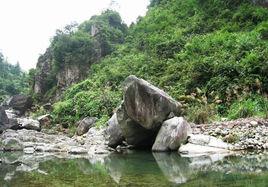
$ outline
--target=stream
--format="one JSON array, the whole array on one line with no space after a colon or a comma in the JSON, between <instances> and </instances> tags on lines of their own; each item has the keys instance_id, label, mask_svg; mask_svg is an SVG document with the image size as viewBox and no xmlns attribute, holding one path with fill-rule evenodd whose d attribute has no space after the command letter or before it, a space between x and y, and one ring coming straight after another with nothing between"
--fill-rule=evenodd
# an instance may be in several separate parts
<instances>
[{"instance_id":1,"label":"stream","mask_svg":"<svg viewBox=\"0 0 268 187\"><path fill-rule=\"evenodd\" d=\"M176 153L158 153L129 151L126 153L114 153L107 155L73 155L42 153L31 155L20 152L4 153L0 153L0 187L43 187L48 187L95 186L97 187L102 186L164 186L204 186L208 187L221 186L259 186L264 187L268 185L268 152L251 152L241 153L234 155L226 155L218 154L207 156L199 156L191 157L181 156Z\"/></svg>"}]
</instances>

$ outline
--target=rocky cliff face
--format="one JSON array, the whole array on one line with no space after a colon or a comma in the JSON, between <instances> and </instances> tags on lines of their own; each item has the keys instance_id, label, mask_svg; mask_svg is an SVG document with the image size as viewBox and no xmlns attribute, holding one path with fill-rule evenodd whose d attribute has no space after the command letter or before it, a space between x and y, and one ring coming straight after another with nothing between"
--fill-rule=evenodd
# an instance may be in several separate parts
<instances>
[{"instance_id":1,"label":"rocky cliff face","mask_svg":"<svg viewBox=\"0 0 268 187\"><path fill-rule=\"evenodd\" d=\"M33 92L38 95L42 96L41 100L46 101L50 99L54 101L59 99L63 91L73 84L85 79L90 68L93 63L99 62L101 58L112 53L116 45L123 42L127 31L127 26L122 21L118 13L108 10L99 16L94 16L89 20L78 26L72 25L68 26L67 25L63 31L57 31L51 43L46 52L42 55L40 57L37 64L33 88Z\"/></svg>"},{"instance_id":2,"label":"rocky cliff face","mask_svg":"<svg viewBox=\"0 0 268 187\"><path fill-rule=\"evenodd\" d=\"M47 91L48 83L48 77L50 76L52 69L52 56L50 48L48 48L44 54L39 57L36 68L36 74L33 87L34 93L39 94L43 94Z\"/></svg>"}]
</instances>

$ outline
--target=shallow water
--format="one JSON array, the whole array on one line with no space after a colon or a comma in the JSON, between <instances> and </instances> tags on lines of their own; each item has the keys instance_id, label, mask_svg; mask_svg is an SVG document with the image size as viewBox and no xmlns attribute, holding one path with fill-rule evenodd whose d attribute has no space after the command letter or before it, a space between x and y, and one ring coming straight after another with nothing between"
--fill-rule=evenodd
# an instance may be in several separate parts
<instances>
[{"instance_id":1,"label":"shallow water","mask_svg":"<svg viewBox=\"0 0 268 187\"><path fill-rule=\"evenodd\" d=\"M189 158L180 156L176 153L169 154L163 153L135 152L124 154L112 154L108 156L97 156L92 157L86 156L72 156L66 159L66 155L57 155L57 156L38 154L34 155L27 155L19 152L15 153L0 153L0 157L2 161L0 165L0 186L7 187L33 187L73 186L77 187L88 186L109 186L151 186L155 187L160 186L204 186L208 187L221 186L259 186L268 187L268 152L254 153L248 153L241 155L216 155L195 157Z\"/></svg>"}]
</instances>

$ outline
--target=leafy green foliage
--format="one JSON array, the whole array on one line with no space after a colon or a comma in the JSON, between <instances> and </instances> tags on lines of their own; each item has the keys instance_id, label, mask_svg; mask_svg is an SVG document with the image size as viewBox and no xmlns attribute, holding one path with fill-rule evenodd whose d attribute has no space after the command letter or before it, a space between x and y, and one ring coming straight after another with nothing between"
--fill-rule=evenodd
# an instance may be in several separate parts
<instances>
[{"instance_id":1,"label":"leafy green foliage","mask_svg":"<svg viewBox=\"0 0 268 187\"><path fill-rule=\"evenodd\" d=\"M4 58L3 54L1 52L0 54L0 73L1 71L0 78L0 102L3 101L6 97L14 95L19 93L23 93L28 92L28 84L27 82L28 78L26 73L22 72L18 62L16 65L9 64Z\"/></svg>"},{"instance_id":2,"label":"leafy green foliage","mask_svg":"<svg viewBox=\"0 0 268 187\"><path fill-rule=\"evenodd\" d=\"M230 106L230 109L228 114L228 118L231 119L242 118L256 116L264 117L267 115L268 111L268 99L258 96L252 96L250 97L246 97L236 101Z\"/></svg>"},{"instance_id":3,"label":"leafy green foliage","mask_svg":"<svg viewBox=\"0 0 268 187\"><path fill-rule=\"evenodd\" d=\"M139 19L138 24L130 26L126 41L123 45L119 45L113 53L105 58L99 63L92 66L88 79L68 89L62 102L69 102L73 99L69 109L63 106L56 109L57 119L60 121L68 116L73 119L85 116L110 116L114 108L119 104L122 97L121 84L128 75L134 74L149 81L155 85L163 89L176 99L182 102L186 109L185 114L191 120L199 123L203 123L220 116L229 116L233 119L235 118L263 114L261 99L266 100L264 95L268 93L268 42L266 38L268 10L262 7L255 5L250 1L244 0L233 1L229 0L153 0L146 16ZM243 105L249 111L237 113L239 107L236 103ZM240 99L247 96L247 101L240 103ZM182 100L182 96L194 98L188 100ZM104 92L108 99L103 99ZM252 109L253 105L259 109Z\"/></svg>"}]
</instances>

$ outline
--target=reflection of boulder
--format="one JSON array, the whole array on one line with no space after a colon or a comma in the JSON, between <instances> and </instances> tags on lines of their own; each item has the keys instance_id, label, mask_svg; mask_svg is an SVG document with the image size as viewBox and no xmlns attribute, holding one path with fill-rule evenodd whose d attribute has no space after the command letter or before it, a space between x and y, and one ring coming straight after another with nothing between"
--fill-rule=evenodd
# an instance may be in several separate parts
<instances>
[{"instance_id":1,"label":"reflection of boulder","mask_svg":"<svg viewBox=\"0 0 268 187\"><path fill-rule=\"evenodd\" d=\"M111 154L105 158L105 167L113 180L120 186L128 186L131 184L135 186L151 186L157 182L153 179L157 179L161 178L161 180L158 180L158 186L165 186L170 183L166 179L162 177L162 174L152 154L147 152L132 152L134 153L120 154Z\"/></svg>"},{"instance_id":2,"label":"reflection of boulder","mask_svg":"<svg viewBox=\"0 0 268 187\"><path fill-rule=\"evenodd\" d=\"M190 162L188 158L184 158L175 153L167 154L169 153L153 153L153 155L159 167L163 173L167 178L170 181L177 184L185 183L190 178L194 171L191 171L189 167Z\"/></svg>"},{"instance_id":3,"label":"reflection of boulder","mask_svg":"<svg viewBox=\"0 0 268 187\"><path fill-rule=\"evenodd\" d=\"M202 171L205 169L210 170L209 167L214 163L225 158L224 157L227 155L212 155L206 156L188 157L190 158L184 157L180 157L178 154L174 153L169 154L167 153L153 153L153 155L159 167L167 179L172 182L177 184L181 184L186 182L192 179L196 176L197 172Z\"/></svg>"}]
</instances>

